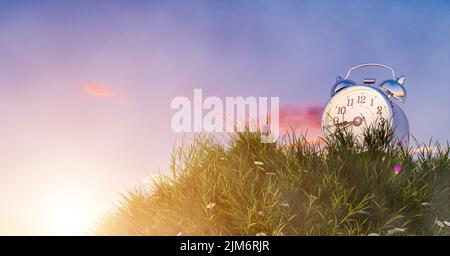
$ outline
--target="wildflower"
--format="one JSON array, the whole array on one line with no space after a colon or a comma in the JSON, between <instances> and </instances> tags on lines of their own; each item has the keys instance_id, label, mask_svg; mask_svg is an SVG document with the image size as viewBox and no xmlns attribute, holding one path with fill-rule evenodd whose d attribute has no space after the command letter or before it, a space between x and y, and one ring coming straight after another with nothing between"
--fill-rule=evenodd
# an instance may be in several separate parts
<instances>
[{"instance_id":1,"label":"wildflower","mask_svg":"<svg viewBox=\"0 0 450 256\"><path fill-rule=\"evenodd\" d=\"M264 232L259 232L261 233L257 233L256 236L266 236L268 235Z\"/></svg>"},{"instance_id":2,"label":"wildflower","mask_svg":"<svg viewBox=\"0 0 450 256\"><path fill-rule=\"evenodd\" d=\"M426 202L421 203L422 206L427 206L431 204L432 203Z\"/></svg>"},{"instance_id":3,"label":"wildflower","mask_svg":"<svg viewBox=\"0 0 450 256\"><path fill-rule=\"evenodd\" d=\"M220 160L225 160L225 158L224 157L220 157Z\"/></svg>"},{"instance_id":4,"label":"wildflower","mask_svg":"<svg viewBox=\"0 0 450 256\"><path fill-rule=\"evenodd\" d=\"M264 163L259 161L254 161L255 166L256 165L260 165L260 166L264 165Z\"/></svg>"},{"instance_id":5,"label":"wildflower","mask_svg":"<svg viewBox=\"0 0 450 256\"><path fill-rule=\"evenodd\" d=\"M361 210L357 212L364 215L371 216L369 215L371 214L366 211Z\"/></svg>"},{"instance_id":6,"label":"wildflower","mask_svg":"<svg viewBox=\"0 0 450 256\"><path fill-rule=\"evenodd\" d=\"M448 221L443 221L443 222L446 226L450 227L450 222Z\"/></svg>"},{"instance_id":7,"label":"wildflower","mask_svg":"<svg viewBox=\"0 0 450 256\"><path fill-rule=\"evenodd\" d=\"M289 207L289 203L285 202L284 202L280 204L282 207Z\"/></svg>"},{"instance_id":8,"label":"wildflower","mask_svg":"<svg viewBox=\"0 0 450 256\"><path fill-rule=\"evenodd\" d=\"M217 204L212 202L208 204L207 204L206 208L209 209L211 209L215 207L216 205Z\"/></svg>"},{"instance_id":9,"label":"wildflower","mask_svg":"<svg viewBox=\"0 0 450 256\"><path fill-rule=\"evenodd\" d=\"M380 236L380 234L376 233L370 233L366 236Z\"/></svg>"},{"instance_id":10,"label":"wildflower","mask_svg":"<svg viewBox=\"0 0 450 256\"><path fill-rule=\"evenodd\" d=\"M400 165L396 165L393 169L395 173L395 174L399 174L401 172L401 168L402 169Z\"/></svg>"},{"instance_id":11,"label":"wildflower","mask_svg":"<svg viewBox=\"0 0 450 256\"><path fill-rule=\"evenodd\" d=\"M262 132L265 133L269 133L271 130L270 125L267 125L267 124L262 127Z\"/></svg>"},{"instance_id":12,"label":"wildflower","mask_svg":"<svg viewBox=\"0 0 450 256\"><path fill-rule=\"evenodd\" d=\"M264 216L264 212L262 211L258 211L258 215L260 216Z\"/></svg>"},{"instance_id":13,"label":"wildflower","mask_svg":"<svg viewBox=\"0 0 450 256\"><path fill-rule=\"evenodd\" d=\"M435 224L439 226L440 227L445 227L444 223L438 220L435 220Z\"/></svg>"},{"instance_id":14,"label":"wildflower","mask_svg":"<svg viewBox=\"0 0 450 256\"><path fill-rule=\"evenodd\" d=\"M406 231L406 228L393 228L395 229L388 230L387 234L390 235L397 232L402 232Z\"/></svg>"},{"instance_id":15,"label":"wildflower","mask_svg":"<svg viewBox=\"0 0 450 256\"><path fill-rule=\"evenodd\" d=\"M399 140L396 144L396 146L400 148L403 147L404 143L403 144L403 140Z\"/></svg>"}]
</instances>

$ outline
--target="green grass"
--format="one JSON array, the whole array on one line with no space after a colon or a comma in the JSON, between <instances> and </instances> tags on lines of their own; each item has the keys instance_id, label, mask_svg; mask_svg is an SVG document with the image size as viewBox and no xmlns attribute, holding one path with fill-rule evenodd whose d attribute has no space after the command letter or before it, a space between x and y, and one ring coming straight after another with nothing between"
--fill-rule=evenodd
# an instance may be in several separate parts
<instances>
[{"instance_id":1,"label":"green grass","mask_svg":"<svg viewBox=\"0 0 450 256\"><path fill-rule=\"evenodd\" d=\"M100 235L298 235L366 235L373 233L384 235L450 235L450 173L449 146L442 147L437 143L422 145L415 151L410 147L399 147L393 139L391 130L382 127L366 131L364 142L357 142L351 134L340 131L320 144L308 142L303 136L287 135L282 142L275 144L260 143L260 133L235 133L224 143L212 137L200 137L175 149L172 156L171 173L154 179L152 187L138 187L124 194L115 211L102 219L94 232ZM403 170L396 175L394 169L399 164Z\"/></svg>"}]
</instances>

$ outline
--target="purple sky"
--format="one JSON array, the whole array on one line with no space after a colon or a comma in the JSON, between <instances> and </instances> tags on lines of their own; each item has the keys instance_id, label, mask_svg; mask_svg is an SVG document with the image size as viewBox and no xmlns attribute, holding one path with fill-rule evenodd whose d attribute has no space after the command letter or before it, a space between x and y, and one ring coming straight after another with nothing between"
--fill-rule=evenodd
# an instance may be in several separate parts
<instances>
[{"instance_id":1,"label":"purple sky","mask_svg":"<svg viewBox=\"0 0 450 256\"><path fill-rule=\"evenodd\" d=\"M450 24L450 3L442 1L301 1L38 1L0 1L0 173L0 234L59 233L48 227L54 224L48 217L65 211L61 202L70 196L77 197L81 206L94 212L109 206L119 191L136 184L148 173L158 170L166 171L173 144L181 137L170 131L171 101L176 96L192 97L194 88L202 88L206 95L224 96L279 96L281 105L294 112L307 113L325 104L329 98L329 91L337 75L343 75L348 68L361 63L376 62L394 66L398 75L407 75L408 100L403 107L409 119L412 134L423 142L432 137L444 142L449 138ZM368 75L385 79L390 74L382 69Z\"/></svg>"}]
</instances>

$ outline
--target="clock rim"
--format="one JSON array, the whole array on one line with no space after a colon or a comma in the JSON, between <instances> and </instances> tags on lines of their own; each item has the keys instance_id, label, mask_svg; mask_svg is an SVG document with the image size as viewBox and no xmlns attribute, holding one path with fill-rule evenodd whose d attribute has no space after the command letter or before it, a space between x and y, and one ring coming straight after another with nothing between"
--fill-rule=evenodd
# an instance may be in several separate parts
<instances>
[{"instance_id":1,"label":"clock rim","mask_svg":"<svg viewBox=\"0 0 450 256\"><path fill-rule=\"evenodd\" d=\"M379 94L383 97L386 102L388 106L389 115L390 123L391 128L394 124L392 123L394 122L393 117L394 112L391 100L378 88L373 86L367 85L360 85L356 84L358 85L350 85L344 88L343 88L334 94L328 101L323 111L321 119L321 132L323 136L326 136L323 123L324 121L324 117L325 111L330 103L338 96L345 93L347 91L351 89L358 89L357 87L364 89L367 89L372 90Z\"/></svg>"}]
</instances>

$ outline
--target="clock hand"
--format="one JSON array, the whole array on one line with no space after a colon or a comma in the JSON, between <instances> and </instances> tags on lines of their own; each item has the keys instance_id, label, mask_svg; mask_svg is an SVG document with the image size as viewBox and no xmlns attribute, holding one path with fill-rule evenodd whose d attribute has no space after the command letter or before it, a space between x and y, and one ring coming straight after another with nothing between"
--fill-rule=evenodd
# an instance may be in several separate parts
<instances>
[{"instance_id":1,"label":"clock hand","mask_svg":"<svg viewBox=\"0 0 450 256\"><path fill-rule=\"evenodd\" d=\"M364 115L360 112L360 114L362 118L362 120L365 122L363 123L367 125L367 123Z\"/></svg>"},{"instance_id":2,"label":"clock hand","mask_svg":"<svg viewBox=\"0 0 450 256\"><path fill-rule=\"evenodd\" d=\"M327 126L329 127L336 126L340 127L338 126L348 126L353 124L353 123L352 121L348 122L350 121L343 121L343 122L330 125Z\"/></svg>"},{"instance_id":3,"label":"clock hand","mask_svg":"<svg viewBox=\"0 0 450 256\"><path fill-rule=\"evenodd\" d=\"M341 126L347 127L351 125L358 126L360 126L364 120L365 123L365 117L360 113L362 117L356 117L351 121L343 121L343 122L330 125L327 126L329 127L336 126L340 127Z\"/></svg>"}]
</instances>

